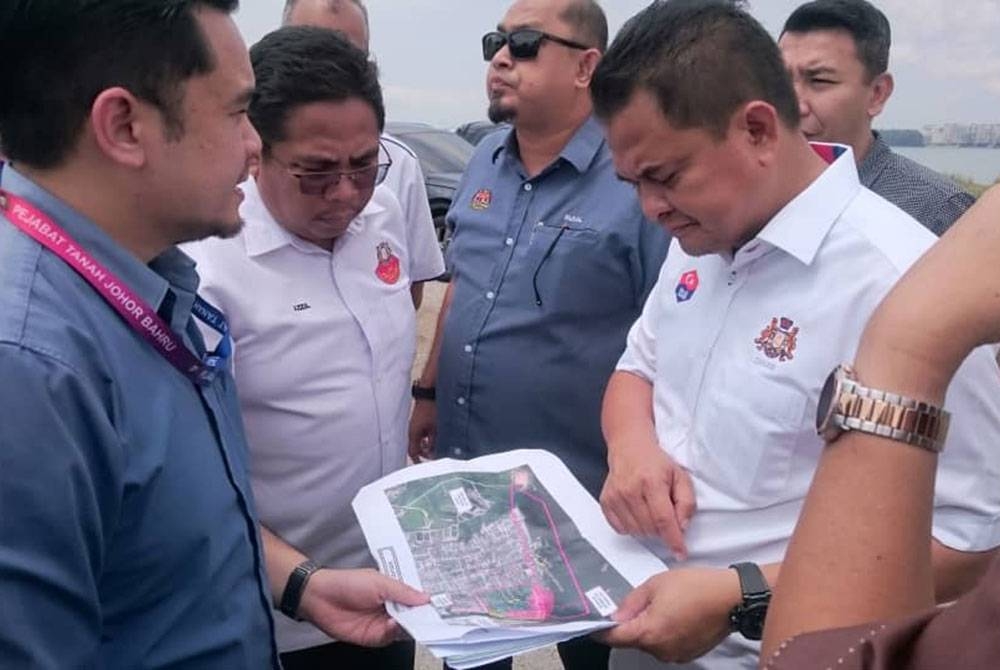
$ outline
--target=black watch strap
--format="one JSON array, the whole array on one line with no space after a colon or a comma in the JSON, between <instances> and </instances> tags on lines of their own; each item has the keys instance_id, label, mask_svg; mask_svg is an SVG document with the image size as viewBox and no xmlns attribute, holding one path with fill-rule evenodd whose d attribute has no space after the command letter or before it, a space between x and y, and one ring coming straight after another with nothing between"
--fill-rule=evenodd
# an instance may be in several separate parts
<instances>
[{"instance_id":1,"label":"black watch strap","mask_svg":"<svg viewBox=\"0 0 1000 670\"><path fill-rule=\"evenodd\" d=\"M420 386L417 382L413 382L411 389L411 394L414 399L421 400L430 400L432 401L436 399L436 387L426 387Z\"/></svg>"},{"instance_id":2,"label":"black watch strap","mask_svg":"<svg viewBox=\"0 0 1000 670\"><path fill-rule=\"evenodd\" d=\"M736 571L739 577L744 603L749 599L755 597L770 596L770 588L761 570L757 564L750 562L742 562L728 566Z\"/></svg>"},{"instance_id":3,"label":"black watch strap","mask_svg":"<svg viewBox=\"0 0 1000 670\"><path fill-rule=\"evenodd\" d=\"M280 600L279 609L282 613L296 621L302 620L298 617L298 610L305 587L309 579L320 567L311 560L307 560L295 567L289 577Z\"/></svg>"}]
</instances>

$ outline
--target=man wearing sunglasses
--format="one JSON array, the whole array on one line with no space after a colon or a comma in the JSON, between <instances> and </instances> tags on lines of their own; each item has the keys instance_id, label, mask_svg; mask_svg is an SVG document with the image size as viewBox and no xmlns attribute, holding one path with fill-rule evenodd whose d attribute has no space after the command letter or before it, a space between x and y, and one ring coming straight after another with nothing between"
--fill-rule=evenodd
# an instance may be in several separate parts
<instances>
[{"instance_id":1,"label":"man wearing sunglasses","mask_svg":"<svg viewBox=\"0 0 1000 670\"><path fill-rule=\"evenodd\" d=\"M250 477L259 510L269 577L279 598L275 619L277 640L285 670L340 667L364 667L413 670L414 643L399 642L374 651L331 639L329 624L300 610L317 567L355 569L373 564L349 503L359 487L405 465L410 372L415 349L415 312L410 293L412 261L407 252L405 220L396 197L379 185L393 166L379 138L384 122L383 100L374 63L338 33L316 27L285 27L267 36L250 50L257 83L248 111L263 147L258 176L242 185L244 230L232 239L208 241L193 249L203 281L203 293L228 315L234 344L237 387L251 451Z\"/></svg>"},{"instance_id":2,"label":"man wearing sunglasses","mask_svg":"<svg viewBox=\"0 0 1000 670\"><path fill-rule=\"evenodd\" d=\"M415 306L419 309L423 293L423 282L441 276L445 269L427 196L424 176L417 157L410 148L393 136L383 133L382 143L394 165L385 178L384 186L398 198L407 226L407 249L412 259L411 274L411 290ZM370 54L370 34L367 9L361 0L286 0L282 24L293 26L309 25L339 31L355 46Z\"/></svg>"},{"instance_id":3,"label":"man wearing sunglasses","mask_svg":"<svg viewBox=\"0 0 1000 670\"><path fill-rule=\"evenodd\" d=\"M416 459L438 456L466 458L517 448L542 448L557 454L595 497L606 475L605 445L598 422L603 389L623 349L627 329L638 316L667 251L666 233L643 218L634 190L617 180L602 130L593 117L588 84L607 42L607 23L602 10L593 0L518 0L481 43L488 67L489 118L512 123L513 129L492 134L478 145L447 216L456 231L448 253L454 276L445 297L432 354L414 389L416 400L410 431L410 455ZM559 647L566 668L607 668L608 649L585 638Z\"/></svg>"}]
</instances>

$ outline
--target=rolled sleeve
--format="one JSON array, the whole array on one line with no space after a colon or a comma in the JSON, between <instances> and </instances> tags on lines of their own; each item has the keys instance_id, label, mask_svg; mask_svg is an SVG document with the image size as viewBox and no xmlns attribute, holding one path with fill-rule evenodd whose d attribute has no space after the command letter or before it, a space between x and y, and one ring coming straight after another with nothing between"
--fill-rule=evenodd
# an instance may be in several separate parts
<instances>
[{"instance_id":1,"label":"rolled sleeve","mask_svg":"<svg viewBox=\"0 0 1000 670\"><path fill-rule=\"evenodd\" d=\"M650 292L641 315L631 327L627 338L625 351L616 365L616 370L634 374L652 383L656 377L657 361L656 349L657 345L656 326L661 320L660 313L663 300L661 288L663 282L658 280ZM661 276L666 263L661 269Z\"/></svg>"},{"instance_id":2,"label":"rolled sleeve","mask_svg":"<svg viewBox=\"0 0 1000 670\"><path fill-rule=\"evenodd\" d=\"M0 404L6 417L0 425L0 628L0 654L4 667L65 669L98 666L102 624L98 592L107 535L118 517L123 465L116 449L108 448L119 440L96 393L84 385L78 372L45 355L9 345L0 345Z\"/></svg>"},{"instance_id":3,"label":"rolled sleeve","mask_svg":"<svg viewBox=\"0 0 1000 670\"><path fill-rule=\"evenodd\" d=\"M413 282L422 282L440 276L445 270L443 258L437 238L424 181L424 176L418 162L414 157L392 167L399 170L397 195L406 223L406 232L408 248L411 258L410 276Z\"/></svg>"}]
</instances>

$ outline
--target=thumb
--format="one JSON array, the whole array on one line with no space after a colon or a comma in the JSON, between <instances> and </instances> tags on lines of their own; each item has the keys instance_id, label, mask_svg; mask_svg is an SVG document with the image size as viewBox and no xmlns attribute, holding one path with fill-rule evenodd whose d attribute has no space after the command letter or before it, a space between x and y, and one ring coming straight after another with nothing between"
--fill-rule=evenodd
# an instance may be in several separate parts
<instances>
[{"instance_id":1,"label":"thumb","mask_svg":"<svg viewBox=\"0 0 1000 670\"><path fill-rule=\"evenodd\" d=\"M635 589L625 597L612 617L616 622L623 623L629 621L635 618L647 608L651 601L651 590L647 582Z\"/></svg>"},{"instance_id":2,"label":"thumb","mask_svg":"<svg viewBox=\"0 0 1000 670\"><path fill-rule=\"evenodd\" d=\"M394 602L403 605L413 607L427 604L430 600L428 595L401 582L391 578L381 575L383 581L381 591L383 600L387 602Z\"/></svg>"}]
</instances>

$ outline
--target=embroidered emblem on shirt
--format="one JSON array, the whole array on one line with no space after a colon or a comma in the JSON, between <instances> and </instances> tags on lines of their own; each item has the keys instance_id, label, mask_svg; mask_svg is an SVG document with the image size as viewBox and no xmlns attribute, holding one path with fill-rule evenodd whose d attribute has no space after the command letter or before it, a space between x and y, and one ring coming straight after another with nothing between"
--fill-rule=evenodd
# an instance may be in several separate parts
<instances>
[{"instance_id":1,"label":"embroidered emblem on shirt","mask_svg":"<svg viewBox=\"0 0 1000 670\"><path fill-rule=\"evenodd\" d=\"M399 258L394 254L391 247L388 242L382 242L377 247L377 256L378 262L375 273L378 278L387 284L394 284L399 280L401 272L401 267Z\"/></svg>"},{"instance_id":2,"label":"embroidered emblem on shirt","mask_svg":"<svg viewBox=\"0 0 1000 670\"><path fill-rule=\"evenodd\" d=\"M762 351L767 357L783 362L793 359L800 327L794 326L794 321L786 317L779 318L775 317L754 341L758 350Z\"/></svg>"},{"instance_id":3,"label":"embroidered emblem on shirt","mask_svg":"<svg viewBox=\"0 0 1000 670\"><path fill-rule=\"evenodd\" d=\"M681 303L689 301L695 294L700 284L700 280L697 271L693 270L684 273L680 278L679 282L675 290L676 302Z\"/></svg>"},{"instance_id":4,"label":"embroidered emblem on shirt","mask_svg":"<svg viewBox=\"0 0 1000 670\"><path fill-rule=\"evenodd\" d=\"M491 206L492 200L492 192L487 189L481 189L473 196L471 204L472 209L479 211L487 210Z\"/></svg>"},{"instance_id":5,"label":"embroidered emblem on shirt","mask_svg":"<svg viewBox=\"0 0 1000 670\"><path fill-rule=\"evenodd\" d=\"M311 305L307 302L304 302L293 305L293 310L296 312L300 312L305 311L311 309Z\"/></svg>"},{"instance_id":6,"label":"embroidered emblem on shirt","mask_svg":"<svg viewBox=\"0 0 1000 670\"><path fill-rule=\"evenodd\" d=\"M566 214L563 219L564 223L572 225L583 225L584 221L582 217L577 216L569 214Z\"/></svg>"}]
</instances>

